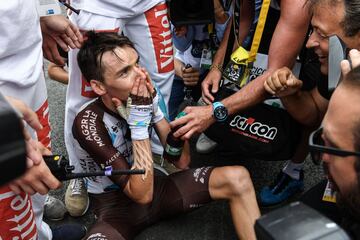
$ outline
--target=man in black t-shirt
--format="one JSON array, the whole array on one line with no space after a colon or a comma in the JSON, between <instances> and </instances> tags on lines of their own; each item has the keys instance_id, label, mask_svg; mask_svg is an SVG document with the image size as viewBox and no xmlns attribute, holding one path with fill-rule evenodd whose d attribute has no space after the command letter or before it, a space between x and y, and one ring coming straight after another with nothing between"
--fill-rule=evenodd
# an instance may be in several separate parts
<instances>
[{"instance_id":1,"label":"man in black t-shirt","mask_svg":"<svg viewBox=\"0 0 360 240\"><path fill-rule=\"evenodd\" d=\"M312 16L311 24L313 29L306 44L306 48L312 48L319 59L320 65L320 70L323 75L316 83L316 87L309 91L300 91L304 81L299 80L292 74L291 70L285 67L277 70L269 77L265 80L264 87L269 93L280 97L288 112L299 122L310 127L315 127L319 125L322 120L327 108L330 95L327 89L328 60L329 46L328 41L330 36L335 35L342 39L348 48L352 49L360 49L360 41L357 36L360 31L360 24L353 20L360 12L360 7L349 7L353 5L356 6L359 4L354 0L346 1L314 0L309 0L308 2Z\"/></svg>"},{"instance_id":2,"label":"man in black t-shirt","mask_svg":"<svg viewBox=\"0 0 360 240\"><path fill-rule=\"evenodd\" d=\"M264 87L267 92L280 98L283 104L292 117L300 123L310 129L319 126L326 112L330 95L327 84L329 43L329 36L336 35L342 39L346 45L350 48L360 49L360 42L358 38L360 27L358 21L354 21L360 13L358 2L353 0L347 1L313 0L306 1L312 17L311 21L312 31L307 42L306 47L312 49L317 56L320 66L321 77L316 80L316 87L311 90L302 91L303 82L295 77L290 69L285 67L277 70L269 77L265 80ZM308 81L305 76L304 83Z\"/></svg>"},{"instance_id":3,"label":"man in black t-shirt","mask_svg":"<svg viewBox=\"0 0 360 240\"><path fill-rule=\"evenodd\" d=\"M227 49L233 50L240 46L236 45L242 42L249 26L249 22L244 18L252 12L250 3L255 3L255 7L259 6L258 1L242 1L240 12L239 34L232 30L233 26L229 25L219 49L214 57L211 69L202 84L202 99L209 105L198 107L189 107L184 110L188 115L171 123L174 126L183 126L175 133L177 137L184 134L184 138L190 138L193 133L206 131L207 136L219 143L221 160L222 164L227 164L229 153L235 156L239 162L245 159L278 160L288 160L285 167L279 173L273 184L262 189L259 198L262 205L278 204L303 189L302 167L303 163L297 164L305 159L307 153L297 146L306 145L306 138L299 144L301 128L281 106L279 99L267 99L271 97L264 89L264 81L276 70L284 66L293 67L304 43L310 20L305 0L272 0L269 9L256 60L248 78L252 80L236 92L227 91L226 87L219 88L223 73L222 68L230 58ZM216 118L218 109L228 113L228 119ZM237 38L234 49L231 43L231 38L234 34Z\"/></svg>"}]
</instances>

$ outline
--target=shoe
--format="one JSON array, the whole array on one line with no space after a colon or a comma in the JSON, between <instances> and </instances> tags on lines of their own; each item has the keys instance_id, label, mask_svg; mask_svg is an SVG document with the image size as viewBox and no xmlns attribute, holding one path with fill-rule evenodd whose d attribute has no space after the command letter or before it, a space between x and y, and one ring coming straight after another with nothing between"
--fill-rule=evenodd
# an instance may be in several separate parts
<instances>
[{"instance_id":1,"label":"shoe","mask_svg":"<svg viewBox=\"0 0 360 240\"><path fill-rule=\"evenodd\" d=\"M89 199L86 186L84 180L82 179L74 179L72 180L71 180L69 185L66 191L65 198L65 204L68 211L71 216L75 217L79 217L84 215L88 209L89 207Z\"/></svg>"},{"instance_id":2,"label":"shoe","mask_svg":"<svg viewBox=\"0 0 360 240\"><path fill-rule=\"evenodd\" d=\"M44 207L44 217L52 221L59 221L63 219L67 211L67 210L63 202L60 200L49 195L46 196Z\"/></svg>"},{"instance_id":3,"label":"shoe","mask_svg":"<svg viewBox=\"0 0 360 240\"><path fill-rule=\"evenodd\" d=\"M177 168L173 165L174 164L168 162L167 160L166 162L162 156L157 154L153 154L154 168L154 169L159 171L166 175L168 175L177 172L182 170Z\"/></svg>"},{"instance_id":4,"label":"shoe","mask_svg":"<svg viewBox=\"0 0 360 240\"><path fill-rule=\"evenodd\" d=\"M269 206L278 204L288 199L292 196L304 190L304 181L303 183L304 176L303 169L300 172L300 179L298 180L292 178L286 174L281 171L278 175L275 181L271 186L267 186L263 188L260 192L260 204L263 206Z\"/></svg>"},{"instance_id":5,"label":"shoe","mask_svg":"<svg viewBox=\"0 0 360 240\"><path fill-rule=\"evenodd\" d=\"M169 174L165 169L156 163L153 164L154 170L154 175L157 176L168 176Z\"/></svg>"},{"instance_id":6,"label":"shoe","mask_svg":"<svg viewBox=\"0 0 360 240\"><path fill-rule=\"evenodd\" d=\"M209 138L203 133L199 136L199 137L196 144L196 149L198 153L206 154L211 152L215 149L218 144L214 141Z\"/></svg>"},{"instance_id":7,"label":"shoe","mask_svg":"<svg viewBox=\"0 0 360 240\"><path fill-rule=\"evenodd\" d=\"M63 239L70 240L81 240L86 234L87 230L85 226L80 224L63 224L61 225L60 225L51 229L53 237L52 240L65 240Z\"/></svg>"}]
</instances>

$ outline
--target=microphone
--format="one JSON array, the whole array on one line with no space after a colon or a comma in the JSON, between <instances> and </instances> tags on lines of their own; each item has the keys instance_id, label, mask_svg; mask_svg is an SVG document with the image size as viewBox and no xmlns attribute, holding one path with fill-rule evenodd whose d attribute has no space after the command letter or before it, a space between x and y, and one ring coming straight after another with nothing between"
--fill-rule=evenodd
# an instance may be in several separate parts
<instances>
[{"instance_id":1,"label":"microphone","mask_svg":"<svg viewBox=\"0 0 360 240\"><path fill-rule=\"evenodd\" d=\"M63 0L59 0L59 2L69 9L74 12L78 15L79 15L80 11L81 10L76 9L69 4Z\"/></svg>"},{"instance_id":2,"label":"microphone","mask_svg":"<svg viewBox=\"0 0 360 240\"><path fill-rule=\"evenodd\" d=\"M68 160L64 157L60 155L52 155L48 156L43 156L45 162L54 176L60 181L71 180L69 179L79 178L99 176L108 176L123 175L144 174L145 170L141 169L129 170L128 169L122 170L113 170L111 166L107 166L104 170L100 171L89 172L79 173L72 173L75 167L70 165Z\"/></svg>"}]
</instances>

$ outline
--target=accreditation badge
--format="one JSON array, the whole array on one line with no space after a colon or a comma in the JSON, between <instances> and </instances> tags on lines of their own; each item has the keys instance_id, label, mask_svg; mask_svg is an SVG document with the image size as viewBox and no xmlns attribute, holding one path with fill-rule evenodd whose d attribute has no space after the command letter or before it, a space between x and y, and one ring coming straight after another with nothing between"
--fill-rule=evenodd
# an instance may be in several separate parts
<instances>
[{"instance_id":1,"label":"accreditation badge","mask_svg":"<svg viewBox=\"0 0 360 240\"><path fill-rule=\"evenodd\" d=\"M328 202L336 203L336 191L333 190L332 184L333 184L332 182L328 180L327 183L326 187L325 188L322 200Z\"/></svg>"},{"instance_id":2,"label":"accreditation badge","mask_svg":"<svg viewBox=\"0 0 360 240\"><path fill-rule=\"evenodd\" d=\"M200 68L205 69L210 69L210 68L212 64L212 57L213 53L211 49L206 48L205 47L202 51L200 63Z\"/></svg>"}]
</instances>

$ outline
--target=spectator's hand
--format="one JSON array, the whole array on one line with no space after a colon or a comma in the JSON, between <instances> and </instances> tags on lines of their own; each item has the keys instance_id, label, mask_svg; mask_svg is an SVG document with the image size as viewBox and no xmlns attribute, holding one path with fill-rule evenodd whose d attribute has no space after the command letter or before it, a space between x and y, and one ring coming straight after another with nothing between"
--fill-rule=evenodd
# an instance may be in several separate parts
<instances>
[{"instance_id":1,"label":"spectator's hand","mask_svg":"<svg viewBox=\"0 0 360 240\"><path fill-rule=\"evenodd\" d=\"M42 154L49 154L49 152L44 152L44 146L39 142L31 138L31 137L24 125L23 128L23 132L25 140L26 145L27 157L27 166L30 167L34 165L39 165L42 160ZM12 97L6 96L7 101L20 113L23 120L31 127L36 131L42 130L42 126L35 112L34 112L23 102L17 99Z\"/></svg>"},{"instance_id":2,"label":"spectator's hand","mask_svg":"<svg viewBox=\"0 0 360 240\"><path fill-rule=\"evenodd\" d=\"M40 164L32 166L31 168L27 169L26 173L21 177L13 181L9 185L10 189L17 194L21 193L23 191L31 195L37 193L37 192L43 195L48 193L50 190L60 188L61 184L51 173L44 160L41 160Z\"/></svg>"},{"instance_id":3,"label":"spectator's hand","mask_svg":"<svg viewBox=\"0 0 360 240\"><path fill-rule=\"evenodd\" d=\"M341 63L341 67L342 75L345 76L351 69L356 67L360 65L360 51L359 51L356 49L352 49L351 51L350 49L349 55L350 61L348 60L342 60ZM351 60L351 64L350 62Z\"/></svg>"},{"instance_id":4,"label":"spectator's hand","mask_svg":"<svg viewBox=\"0 0 360 240\"><path fill-rule=\"evenodd\" d=\"M191 68L185 68L185 66L182 70L182 76L181 76L183 80L185 85L188 86L196 86L200 78L200 73L198 69L190 67Z\"/></svg>"},{"instance_id":5,"label":"spectator's hand","mask_svg":"<svg viewBox=\"0 0 360 240\"><path fill-rule=\"evenodd\" d=\"M61 65L65 64L64 59L60 55L57 48L57 44L65 51L69 50L68 46L72 48L80 48L83 41L83 38L78 28L74 25L65 17L61 15L56 15L52 16L40 17L41 28L43 37L43 49L45 57L50 61L55 63Z\"/></svg>"},{"instance_id":6,"label":"spectator's hand","mask_svg":"<svg viewBox=\"0 0 360 240\"><path fill-rule=\"evenodd\" d=\"M205 78L202 83L202 97L203 101L207 104L211 104L214 100L214 98L213 94L216 94L218 91L221 78L222 74L220 70L216 68L212 68ZM211 88L211 93L210 91Z\"/></svg>"},{"instance_id":7,"label":"spectator's hand","mask_svg":"<svg viewBox=\"0 0 360 240\"><path fill-rule=\"evenodd\" d=\"M182 37L186 35L187 31L187 26L178 26L177 28L176 26L174 31L176 36L178 37Z\"/></svg>"},{"instance_id":8,"label":"spectator's hand","mask_svg":"<svg viewBox=\"0 0 360 240\"><path fill-rule=\"evenodd\" d=\"M290 69L286 67L284 67L277 70L269 77L268 77L264 83L264 87L267 92L278 97L283 97L287 96L292 95L300 90L302 86L303 82L295 77Z\"/></svg>"},{"instance_id":9,"label":"spectator's hand","mask_svg":"<svg viewBox=\"0 0 360 240\"><path fill-rule=\"evenodd\" d=\"M174 127L184 125L174 133L174 137L180 137L185 140L189 140L194 133L201 133L204 131L215 121L212 115L213 115L212 105L205 106L185 107L184 111L186 115L178 119L177 119L170 123L172 129Z\"/></svg>"}]
</instances>

